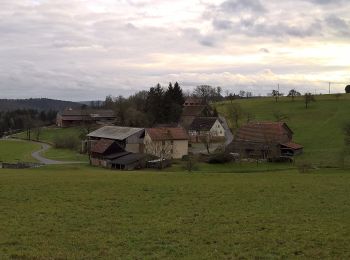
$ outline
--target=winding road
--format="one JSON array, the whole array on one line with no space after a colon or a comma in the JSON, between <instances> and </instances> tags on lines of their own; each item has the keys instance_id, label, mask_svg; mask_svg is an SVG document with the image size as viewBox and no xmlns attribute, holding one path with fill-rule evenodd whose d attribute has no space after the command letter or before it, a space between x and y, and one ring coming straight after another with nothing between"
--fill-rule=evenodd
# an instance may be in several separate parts
<instances>
[{"instance_id":1,"label":"winding road","mask_svg":"<svg viewBox=\"0 0 350 260\"><path fill-rule=\"evenodd\" d=\"M46 151L51 148L51 146L45 143L36 142L32 141L32 142L37 143L41 145L41 150L36 151L31 154L33 158L34 158L40 162L41 163L47 165L52 165L69 164L83 164L86 162L68 161L58 161L49 159L42 156L41 153Z\"/></svg>"}]
</instances>

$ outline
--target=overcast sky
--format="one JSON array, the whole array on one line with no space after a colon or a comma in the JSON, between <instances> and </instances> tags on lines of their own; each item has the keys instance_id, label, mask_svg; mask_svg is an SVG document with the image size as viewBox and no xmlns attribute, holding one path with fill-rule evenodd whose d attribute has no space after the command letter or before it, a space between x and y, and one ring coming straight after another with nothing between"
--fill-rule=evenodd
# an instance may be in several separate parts
<instances>
[{"instance_id":1,"label":"overcast sky","mask_svg":"<svg viewBox=\"0 0 350 260\"><path fill-rule=\"evenodd\" d=\"M241 89L251 91L255 94L266 94L280 84L283 93L293 87L302 92L307 91L328 93L328 81L341 84L332 84L332 92L343 91L346 84L350 82L350 0L231 0L222 1L206 0L22 0L0 0L0 98L45 97L70 100L81 100L102 99L107 95L129 95L141 89L147 89L159 82L165 85L176 80L186 90L202 83L222 87L236 93Z\"/></svg>"}]
</instances>

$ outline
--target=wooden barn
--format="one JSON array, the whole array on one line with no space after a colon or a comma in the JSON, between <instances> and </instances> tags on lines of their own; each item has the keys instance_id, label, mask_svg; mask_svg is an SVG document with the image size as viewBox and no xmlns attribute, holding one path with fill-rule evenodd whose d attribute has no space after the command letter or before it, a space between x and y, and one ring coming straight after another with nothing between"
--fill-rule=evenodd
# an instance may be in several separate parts
<instances>
[{"instance_id":1,"label":"wooden barn","mask_svg":"<svg viewBox=\"0 0 350 260\"><path fill-rule=\"evenodd\" d=\"M108 139L100 139L94 143L90 150L90 161L92 166L98 166L111 169L128 170L132 170L142 168L145 166L144 155L137 153L133 153L125 151L116 141Z\"/></svg>"},{"instance_id":2,"label":"wooden barn","mask_svg":"<svg viewBox=\"0 0 350 260\"><path fill-rule=\"evenodd\" d=\"M94 143L102 139L106 139L115 141L118 145L126 151L134 153L143 153L144 147L143 141L145 134L145 129L143 128L121 127L119 126L105 126L92 132L87 135L89 139L88 143L88 147L92 147Z\"/></svg>"},{"instance_id":3,"label":"wooden barn","mask_svg":"<svg viewBox=\"0 0 350 260\"><path fill-rule=\"evenodd\" d=\"M226 147L226 151L239 154L242 158L255 158L273 160L281 158L290 158L303 152L303 146L293 142L293 131L288 127L286 123L280 122L257 122L253 123L249 123L241 127L237 132L232 143Z\"/></svg>"}]
</instances>

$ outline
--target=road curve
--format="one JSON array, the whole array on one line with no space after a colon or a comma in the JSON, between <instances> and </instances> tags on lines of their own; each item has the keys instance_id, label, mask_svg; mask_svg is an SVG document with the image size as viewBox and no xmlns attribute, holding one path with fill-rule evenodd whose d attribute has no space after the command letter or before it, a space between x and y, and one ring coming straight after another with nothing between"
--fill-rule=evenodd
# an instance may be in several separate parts
<instances>
[{"instance_id":1,"label":"road curve","mask_svg":"<svg viewBox=\"0 0 350 260\"><path fill-rule=\"evenodd\" d=\"M40 144L42 148L39 150L32 153L32 157L39 161L41 163L46 165L50 165L69 164L84 164L84 162L70 161L58 161L49 159L42 156L41 153L46 151L51 148L51 146L45 143L41 143L32 141L32 142Z\"/></svg>"}]
</instances>

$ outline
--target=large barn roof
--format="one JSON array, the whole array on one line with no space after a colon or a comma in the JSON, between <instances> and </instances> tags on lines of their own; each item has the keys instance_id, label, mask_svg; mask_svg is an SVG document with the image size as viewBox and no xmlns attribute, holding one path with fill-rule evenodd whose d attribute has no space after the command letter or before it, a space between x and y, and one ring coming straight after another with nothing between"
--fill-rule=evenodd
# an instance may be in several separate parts
<instances>
[{"instance_id":1,"label":"large barn roof","mask_svg":"<svg viewBox=\"0 0 350 260\"><path fill-rule=\"evenodd\" d=\"M285 123L281 122L259 122L255 123L250 123L243 126L238 130L235 136L235 141L242 141L263 142L269 142L288 143L291 139L291 135L294 133L290 129Z\"/></svg>"},{"instance_id":2,"label":"large barn roof","mask_svg":"<svg viewBox=\"0 0 350 260\"><path fill-rule=\"evenodd\" d=\"M122 127L118 126L105 126L103 127L86 135L89 137L102 138L116 140L124 140L133 135L140 132L144 131L144 129L142 128Z\"/></svg>"},{"instance_id":3,"label":"large barn roof","mask_svg":"<svg viewBox=\"0 0 350 260\"><path fill-rule=\"evenodd\" d=\"M177 128L150 128L146 130L148 134L151 138L153 141L157 141L176 140L188 140L189 138L188 134L186 133L185 129L184 129L180 127L175 127Z\"/></svg>"}]
</instances>

